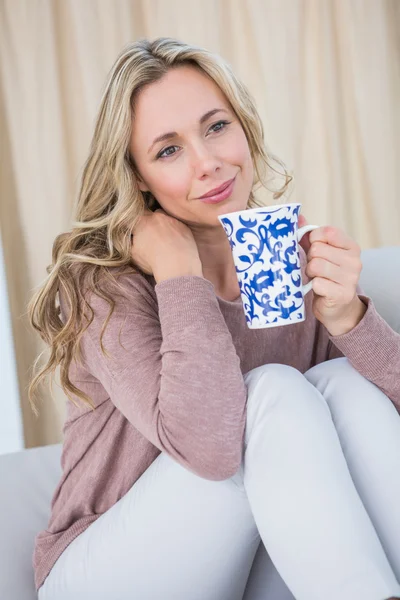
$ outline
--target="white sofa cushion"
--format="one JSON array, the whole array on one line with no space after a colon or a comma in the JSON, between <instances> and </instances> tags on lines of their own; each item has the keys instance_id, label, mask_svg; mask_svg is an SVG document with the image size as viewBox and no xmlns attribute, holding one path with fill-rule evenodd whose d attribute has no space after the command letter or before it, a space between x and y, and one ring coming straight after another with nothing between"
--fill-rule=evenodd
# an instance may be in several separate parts
<instances>
[{"instance_id":1,"label":"white sofa cushion","mask_svg":"<svg viewBox=\"0 0 400 600\"><path fill-rule=\"evenodd\" d=\"M389 324L394 330L400 333L400 246L392 246L366 250L362 251L361 256L363 267L360 278L360 285L367 295L372 298L378 312Z\"/></svg>"},{"instance_id":2,"label":"white sofa cushion","mask_svg":"<svg viewBox=\"0 0 400 600\"><path fill-rule=\"evenodd\" d=\"M0 599L5 600L33 600L37 598L33 577L32 558L35 536L41 530L46 528L50 514L50 505L52 496L61 474L61 443L0 456L0 479L1 483L0 506Z\"/></svg>"}]
</instances>

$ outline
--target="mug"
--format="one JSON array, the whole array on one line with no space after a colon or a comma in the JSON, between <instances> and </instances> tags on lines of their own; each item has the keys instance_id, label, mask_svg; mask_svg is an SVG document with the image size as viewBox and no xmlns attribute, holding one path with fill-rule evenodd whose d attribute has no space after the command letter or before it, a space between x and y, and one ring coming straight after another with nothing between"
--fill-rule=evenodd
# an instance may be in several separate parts
<instances>
[{"instance_id":1,"label":"mug","mask_svg":"<svg viewBox=\"0 0 400 600\"><path fill-rule=\"evenodd\" d=\"M304 234L320 226L308 225L298 229L298 217L302 205L298 203L285 204L260 207L219 215L218 218L229 240L237 275L244 312L248 328L254 329L274 327L302 322L306 319L304 297L312 288L312 280L303 286L299 250L299 243Z\"/></svg>"}]
</instances>

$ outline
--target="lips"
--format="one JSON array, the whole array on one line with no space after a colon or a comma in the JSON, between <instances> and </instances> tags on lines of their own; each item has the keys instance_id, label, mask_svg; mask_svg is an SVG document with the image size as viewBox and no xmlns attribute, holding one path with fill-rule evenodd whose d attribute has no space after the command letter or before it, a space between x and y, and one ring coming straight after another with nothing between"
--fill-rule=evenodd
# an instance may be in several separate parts
<instances>
[{"instance_id":1,"label":"lips","mask_svg":"<svg viewBox=\"0 0 400 600\"><path fill-rule=\"evenodd\" d=\"M230 185L234 178L232 178L224 183L220 186L211 190L202 196L198 197L201 199L202 198L206 198L214 196L224 190Z\"/></svg>"}]
</instances>

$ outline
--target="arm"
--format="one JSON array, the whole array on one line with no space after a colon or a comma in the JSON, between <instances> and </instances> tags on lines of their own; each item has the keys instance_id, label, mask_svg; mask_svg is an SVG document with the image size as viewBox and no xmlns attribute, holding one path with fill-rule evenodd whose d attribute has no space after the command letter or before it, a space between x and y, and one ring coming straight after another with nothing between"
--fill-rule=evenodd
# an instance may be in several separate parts
<instances>
[{"instance_id":1,"label":"arm","mask_svg":"<svg viewBox=\"0 0 400 600\"><path fill-rule=\"evenodd\" d=\"M327 356L326 360L329 360L345 356L343 352L336 347L333 342L334 337L332 333L328 332L326 328L321 324L321 328L323 329L324 333L324 337L326 341L327 345ZM357 286L357 296L361 301L361 296L365 296L364 292L358 283ZM363 317L367 309L367 305L364 304L365 309L360 320L360 322ZM358 324L359 320L354 325Z\"/></svg>"},{"instance_id":2,"label":"arm","mask_svg":"<svg viewBox=\"0 0 400 600\"><path fill-rule=\"evenodd\" d=\"M326 332L332 344L329 350L328 359L336 358L338 354L346 356L357 370L365 377L380 388L391 400L400 414L400 334L396 333L377 312L372 300L367 296L359 294L359 297L367 307L365 314L353 329L341 335L332 335Z\"/></svg>"},{"instance_id":3,"label":"arm","mask_svg":"<svg viewBox=\"0 0 400 600\"><path fill-rule=\"evenodd\" d=\"M158 308L150 285L139 274L120 277L128 299L122 301L116 297L116 306L104 333L103 344L110 357L103 356L100 346L100 332L110 307L104 300L92 295L90 303L95 313L94 320L82 337L81 346L86 368L99 380L108 393L111 400L133 426L154 445L186 468L207 479L220 480L230 477L237 469L241 459L241 444L245 423L245 407L247 392L231 336L220 310L212 283L199 276L185 275L161 281L155 286Z\"/></svg>"},{"instance_id":4,"label":"arm","mask_svg":"<svg viewBox=\"0 0 400 600\"><path fill-rule=\"evenodd\" d=\"M313 289L318 295L313 297L313 313L319 321L316 328L313 359L314 364L338 357L346 356L355 368L365 377L380 388L391 400L400 414L400 335L395 332L377 312L371 299L364 294L358 282L362 264L358 257L361 251L348 236L336 228L326 227L312 231L310 235L311 245L306 256L304 251L299 253L306 278L314 276ZM344 298L351 297L355 291L355 301L348 304Z\"/></svg>"}]
</instances>

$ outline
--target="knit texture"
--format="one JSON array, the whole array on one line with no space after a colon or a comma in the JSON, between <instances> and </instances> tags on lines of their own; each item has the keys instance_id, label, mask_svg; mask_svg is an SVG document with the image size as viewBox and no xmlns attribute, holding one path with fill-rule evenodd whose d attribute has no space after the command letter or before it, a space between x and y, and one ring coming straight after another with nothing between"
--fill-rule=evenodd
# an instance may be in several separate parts
<instances>
[{"instance_id":1,"label":"knit texture","mask_svg":"<svg viewBox=\"0 0 400 600\"><path fill-rule=\"evenodd\" d=\"M62 476L54 492L47 529L37 534L33 558L36 589L41 586L58 558L69 544L102 514L124 496L160 453L164 452L185 468L201 477L215 481L230 478L240 466L246 418L247 392L242 375L263 364L278 363L294 367L302 373L324 361L346 355L357 370L385 393L400 412L400 335L393 331L377 312L371 299L360 293L367 310L361 322L348 334L332 337L312 314L312 291L305 298L306 321L286 326L252 330L247 327L241 300L227 301L216 296L213 283L199 276L186 275L156 283L152 276L133 274L118 278L122 294L115 297L116 305L103 337L106 357L100 348L100 333L109 311L106 301L92 294L89 301L94 311L94 320L81 338L83 363L71 363L70 379L90 396L96 406L95 410L79 402L79 408L68 400L67 416L63 429ZM63 321L67 318L68 308L60 292ZM305 273L306 256L301 249L303 283L307 281Z\"/></svg>"}]
</instances>

